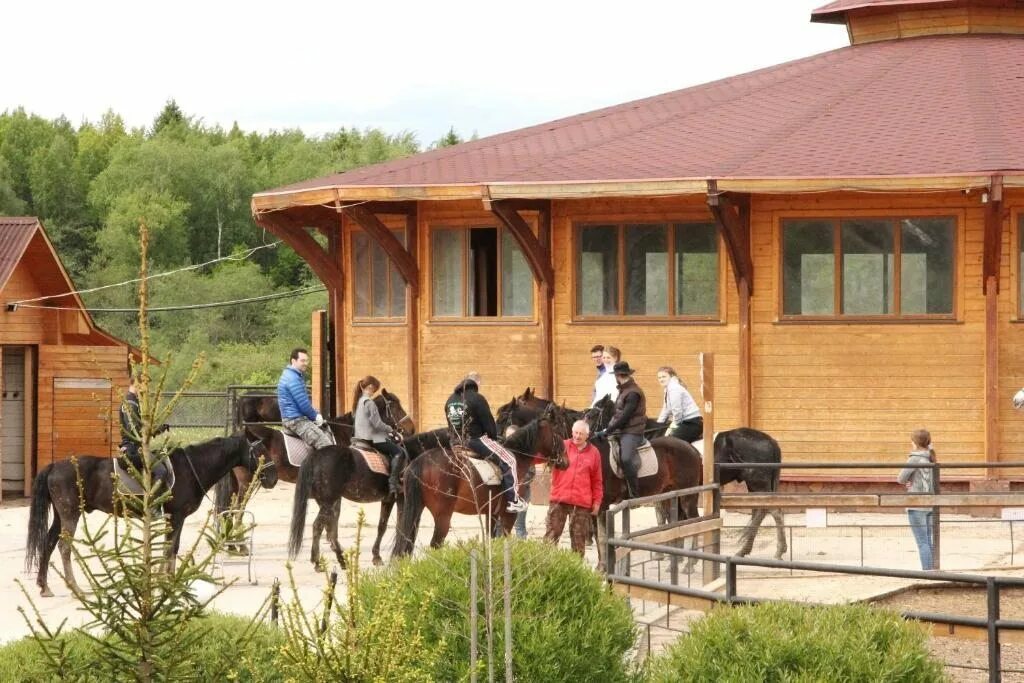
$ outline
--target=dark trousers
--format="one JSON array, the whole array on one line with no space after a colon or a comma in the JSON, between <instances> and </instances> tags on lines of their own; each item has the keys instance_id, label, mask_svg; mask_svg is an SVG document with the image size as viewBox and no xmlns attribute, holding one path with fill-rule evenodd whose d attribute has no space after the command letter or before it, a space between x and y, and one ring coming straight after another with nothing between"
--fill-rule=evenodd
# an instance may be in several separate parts
<instances>
[{"instance_id":1,"label":"dark trousers","mask_svg":"<svg viewBox=\"0 0 1024 683\"><path fill-rule=\"evenodd\" d=\"M470 438L465 441L465 445L475 453L482 458L497 465L501 473L501 484L506 500L510 503L514 502L518 496L514 486L514 481L511 470L505 462L494 453L478 438Z\"/></svg>"},{"instance_id":2,"label":"dark trousers","mask_svg":"<svg viewBox=\"0 0 1024 683\"><path fill-rule=\"evenodd\" d=\"M405 453L403 449L396 443L391 441L372 442L373 449L389 457L390 463L389 488L397 490L400 479Z\"/></svg>"},{"instance_id":3,"label":"dark trousers","mask_svg":"<svg viewBox=\"0 0 1024 683\"><path fill-rule=\"evenodd\" d=\"M639 497L638 473L640 468L640 459L637 451L643 440L643 436L638 434L621 434L619 438L620 450L620 461L624 477L626 481L630 498Z\"/></svg>"},{"instance_id":4,"label":"dark trousers","mask_svg":"<svg viewBox=\"0 0 1024 683\"><path fill-rule=\"evenodd\" d=\"M698 417L680 423L666 433L666 436L671 436L682 440L691 443L703 437L703 417Z\"/></svg>"},{"instance_id":5,"label":"dark trousers","mask_svg":"<svg viewBox=\"0 0 1024 683\"><path fill-rule=\"evenodd\" d=\"M130 464L141 474L144 467L140 446L135 444L122 444L120 448L123 460ZM167 483L167 465L165 460L161 460L153 463L151 470L153 478ZM130 467L125 467L126 471L130 471Z\"/></svg>"}]
</instances>

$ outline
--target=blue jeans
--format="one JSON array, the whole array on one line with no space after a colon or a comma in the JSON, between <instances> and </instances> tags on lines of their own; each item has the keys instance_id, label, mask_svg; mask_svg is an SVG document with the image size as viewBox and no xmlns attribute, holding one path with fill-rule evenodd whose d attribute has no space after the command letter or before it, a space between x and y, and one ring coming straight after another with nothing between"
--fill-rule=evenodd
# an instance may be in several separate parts
<instances>
[{"instance_id":1,"label":"blue jeans","mask_svg":"<svg viewBox=\"0 0 1024 683\"><path fill-rule=\"evenodd\" d=\"M908 509L907 512L912 532L918 548L922 569L929 570L933 568L933 538L932 533L934 512L930 510L922 510Z\"/></svg>"},{"instance_id":2,"label":"blue jeans","mask_svg":"<svg viewBox=\"0 0 1024 683\"><path fill-rule=\"evenodd\" d=\"M527 538L526 519L527 511L524 511L517 513L516 519L514 525L514 530L517 537L522 538ZM521 498L526 502L530 502L531 496L531 484L524 484L522 488L522 494Z\"/></svg>"}]
</instances>

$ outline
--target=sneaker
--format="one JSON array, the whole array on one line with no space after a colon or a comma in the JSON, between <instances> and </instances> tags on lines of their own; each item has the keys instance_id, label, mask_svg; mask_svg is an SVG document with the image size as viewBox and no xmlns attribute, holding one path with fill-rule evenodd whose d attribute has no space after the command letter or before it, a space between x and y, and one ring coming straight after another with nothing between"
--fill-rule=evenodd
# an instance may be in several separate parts
<instances>
[{"instance_id":1,"label":"sneaker","mask_svg":"<svg viewBox=\"0 0 1024 683\"><path fill-rule=\"evenodd\" d=\"M513 513L517 513L525 511L528 509L528 505L524 500L518 499L508 504L507 512Z\"/></svg>"}]
</instances>

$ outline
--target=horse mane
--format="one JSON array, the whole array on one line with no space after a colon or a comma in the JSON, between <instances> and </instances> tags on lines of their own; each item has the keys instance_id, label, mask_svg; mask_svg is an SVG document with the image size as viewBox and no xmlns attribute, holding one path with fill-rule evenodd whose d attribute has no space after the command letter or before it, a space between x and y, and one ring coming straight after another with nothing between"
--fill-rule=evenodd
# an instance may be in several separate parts
<instances>
[{"instance_id":1,"label":"horse mane","mask_svg":"<svg viewBox=\"0 0 1024 683\"><path fill-rule=\"evenodd\" d=\"M543 418L536 418L526 425L519 428L505 440L504 445L509 448L520 453L532 454L537 440L539 437L540 424Z\"/></svg>"}]
</instances>

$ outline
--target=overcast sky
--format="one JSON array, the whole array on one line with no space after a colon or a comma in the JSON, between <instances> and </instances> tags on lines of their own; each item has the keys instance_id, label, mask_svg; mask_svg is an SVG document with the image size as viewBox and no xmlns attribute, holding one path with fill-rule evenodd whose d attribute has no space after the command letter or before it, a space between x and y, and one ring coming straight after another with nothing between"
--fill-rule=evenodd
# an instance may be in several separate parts
<instances>
[{"instance_id":1,"label":"overcast sky","mask_svg":"<svg viewBox=\"0 0 1024 683\"><path fill-rule=\"evenodd\" d=\"M63 114L74 123L97 118L108 108L120 113L130 126L149 125L166 100L173 97L187 114L229 127L236 120L245 130L266 130L296 127L319 134L345 126L378 126L390 132L413 131L423 144L437 139L451 126L466 137L475 131L483 136L750 71L848 45L845 27L809 23L810 11L828 0L688 0L596 2L511 0L500 2L394 2L389 0L258 2L97 2L74 3L12 2L3 8L5 57L0 87L0 111L20 106L48 118Z\"/></svg>"}]
</instances>

